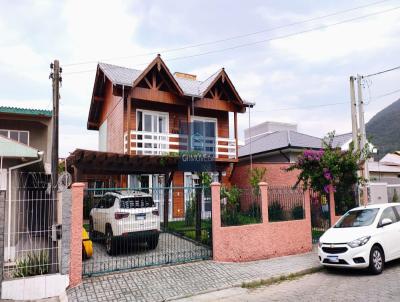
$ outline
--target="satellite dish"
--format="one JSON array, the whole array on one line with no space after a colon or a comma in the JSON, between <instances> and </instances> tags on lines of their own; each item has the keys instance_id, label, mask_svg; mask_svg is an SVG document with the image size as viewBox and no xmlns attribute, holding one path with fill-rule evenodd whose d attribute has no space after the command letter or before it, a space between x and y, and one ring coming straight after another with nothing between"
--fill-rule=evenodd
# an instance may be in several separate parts
<instances>
[{"instance_id":1,"label":"satellite dish","mask_svg":"<svg viewBox=\"0 0 400 302\"><path fill-rule=\"evenodd\" d=\"M58 181L58 192L63 192L71 186L72 182L72 177L70 173L66 172L62 172L59 176Z\"/></svg>"}]
</instances>

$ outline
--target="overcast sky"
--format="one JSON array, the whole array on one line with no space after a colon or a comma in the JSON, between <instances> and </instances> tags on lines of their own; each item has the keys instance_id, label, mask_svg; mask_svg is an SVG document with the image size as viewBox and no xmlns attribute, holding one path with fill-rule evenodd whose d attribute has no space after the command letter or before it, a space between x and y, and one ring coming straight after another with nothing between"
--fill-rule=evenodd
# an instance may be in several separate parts
<instances>
[{"instance_id":1,"label":"overcast sky","mask_svg":"<svg viewBox=\"0 0 400 302\"><path fill-rule=\"evenodd\" d=\"M51 109L51 83L49 79L49 63L56 58L60 60L64 73L61 91L60 156L65 156L76 148L97 149L97 132L85 130L97 60L142 70L154 57L154 53L160 52L171 71L180 71L196 74L201 81L223 66L243 99L256 103L252 116L252 125L268 120L297 123L301 132L323 137L328 131L335 130L338 134L351 130L349 103L320 107L326 104L349 102L348 78L353 74L366 74L400 65L400 9L331 27L325 26L345 20L400 6L400 1L387 1L343 14L269 31L265 30L348 9L373 3L378 0L348 1L239 1L128 1L0 1L0 105ZM393 72L371 79L363 90L368 103L366 107L366 120L400 97L400 93L374 100L374 96L382 95L400 88L400 72ZM258 31L263 32L238 39L175 51L165 51ZM224 51L219 50L308 30L316 27L322 27L318 30L285 38L268 41ZM248 125L248 114L239 116L239 134ZM192 56L208 52L213 52L207 55ZM84 62L88 64L70 65Z\"/></svg>"}]
</instances>

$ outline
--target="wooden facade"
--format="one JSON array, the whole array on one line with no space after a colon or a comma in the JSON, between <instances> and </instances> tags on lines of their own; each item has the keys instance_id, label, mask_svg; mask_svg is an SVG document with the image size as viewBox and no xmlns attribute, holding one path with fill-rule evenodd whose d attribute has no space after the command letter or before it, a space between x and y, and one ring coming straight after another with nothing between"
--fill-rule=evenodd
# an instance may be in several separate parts
<instances>
[{"instance_id":1,"label":"wooden facade","mask_svg":"<svg viewBox=\"0 0 400 302\"><path fill-rule=\"evenodd\" d=\"M147 154L168 156L168 153L184 150L182 141L185 141L184 136L189 136L185 142L189 143L190 126L193 120L200 118L209 121L215 122L216 131L215 160L225 167L224 173L220 174L224 183L228 183L233 164L238 161L237 152L237 141L238 137L237 124L237 113L244 113L247 106L240 97L224 69L222 69L204 82L196 81L195 76L180 74L175 78L161 58L157 56L141 74L135 78L130 85L124 85L112 78L99 66L97 70L89 114L88 123L88 129L104 131L101 135L106 138L105 149L100 151L112 152L127 154L131 156ZM167 130L161 141L156 143L163 148L169 149L162 154L146 153L145 145L151 145L141 141L145 136L142 129L138 129L138 112L156 112L160 118L166 118ZM190 94L182 88L178 81L182 76L190 86L190 81L199 86L198 93ZM174 196L174 217L181 217L183 204L182 193L178 196ZM184 171L175 171L172 185L179 187L184 186ZM230 132L234 134L234 138L230 138ZM101 128L106 123L106 130ZM235 128L230 130L230 125ZM230 116L234 120L230 122ZM158 133L153 137L159 137ZM127 184L125 180L121 184Z\"/></svg>"}]
</instances>

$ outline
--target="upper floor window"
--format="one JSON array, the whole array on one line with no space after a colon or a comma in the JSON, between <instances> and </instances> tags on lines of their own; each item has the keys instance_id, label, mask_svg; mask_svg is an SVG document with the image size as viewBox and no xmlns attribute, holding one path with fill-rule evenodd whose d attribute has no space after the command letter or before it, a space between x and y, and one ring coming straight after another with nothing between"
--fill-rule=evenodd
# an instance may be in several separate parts
<instances>
[{"instance_id":1,"label":"upper floor window","mask_svg":"<svg viewBox=\"0 0 400 302\"><path fill-rule=\"evenodd\" d=\"M5 137L19 142L24 144L29 145L29 131L14 130L0 129L0 135L4 136Z\"/></svg>"}]
</instances>

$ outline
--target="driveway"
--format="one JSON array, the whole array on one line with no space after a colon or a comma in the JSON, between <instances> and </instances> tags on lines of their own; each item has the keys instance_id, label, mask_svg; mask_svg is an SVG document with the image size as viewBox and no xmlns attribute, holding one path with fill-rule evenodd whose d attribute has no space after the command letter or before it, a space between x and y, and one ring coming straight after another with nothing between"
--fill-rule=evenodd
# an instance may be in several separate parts
<instances>
[{"instance_id":1,"label":"driveway","mask_svg":"<svg viewBox=\"0 0 400 302\"><path fill-rule=\"evenodd\" d=\"M172 263L186 262L191 260L206 259L210 257L211 253L210 249L202 245L170 233L160 233L159 242L157 248L153 250L148 250L145 245L137 246L138 245L124 246L125 253L122 253L116 256L109 256L106 252L105 245L97 242L93 243L93 257L83 262L83 275L89 275L95 273L101 273L140 267L163 264Z\"/></svg>"},{"instance_id":2,"label":"driveway","mask_svg":"<svg viewBox=\"0 0 400 302\"><path fill-rule=\"evenodd\" d=\"M327 271L325 269L318 273L307 275L301 278L255 289L234 288L180 300L180 302L203 302L207 301L232 302L291 301L341 301L372 301L399 301L400 293L400 261L387 264L386 270L381 275L375 276L369 274L364 271L342 270Z\"/></svg>"}]
</instances>

